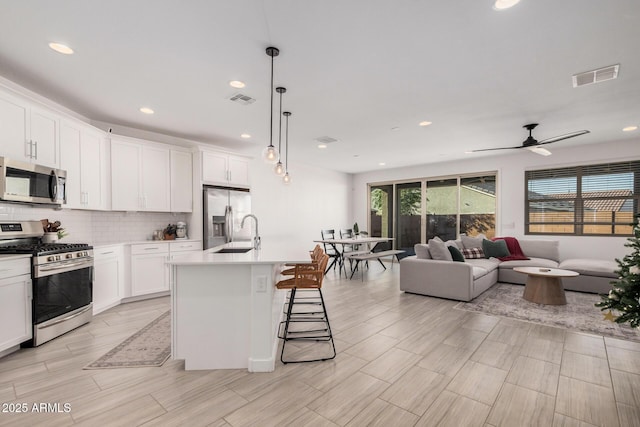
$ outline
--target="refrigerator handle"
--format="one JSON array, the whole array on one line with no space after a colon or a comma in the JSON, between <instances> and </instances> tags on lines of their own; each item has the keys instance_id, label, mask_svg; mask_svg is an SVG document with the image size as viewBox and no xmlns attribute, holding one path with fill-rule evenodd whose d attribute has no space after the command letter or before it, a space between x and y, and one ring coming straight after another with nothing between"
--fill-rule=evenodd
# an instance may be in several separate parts
<instances>
[{"instance_id":1,"label":"refrigerator handle","mask_svg":"<svg viewBox=\"0 0 640 427\"><path fill-rule=\"evenodd\" d=\"M226 242L228 243L233 241L233 226L232 222L233 220L233 216L232 207L228 205L225 209L225 228Z\"/></svg>"}]
</instances>

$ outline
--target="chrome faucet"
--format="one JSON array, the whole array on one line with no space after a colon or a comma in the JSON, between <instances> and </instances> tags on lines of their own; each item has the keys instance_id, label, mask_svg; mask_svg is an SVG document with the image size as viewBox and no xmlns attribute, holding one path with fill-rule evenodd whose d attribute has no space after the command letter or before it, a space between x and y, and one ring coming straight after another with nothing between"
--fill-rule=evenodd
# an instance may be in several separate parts
<instances>
[{"instance_id":1,"label":"chrome faucet","mask_svg":"<svg viewBox=\"0 0 640 427\"><path fill-rule=\"evenodd\" d=\"M254 219L255 220L256 230L255 235L253 239L253 245L254 249L260 249L261 243L261 239L259 235L258 222L258 220L256 216L252 214L246 214L242 219L241 223L241 227L243 227L246 219L250 217Z\"/></svg>"}]
</instances>

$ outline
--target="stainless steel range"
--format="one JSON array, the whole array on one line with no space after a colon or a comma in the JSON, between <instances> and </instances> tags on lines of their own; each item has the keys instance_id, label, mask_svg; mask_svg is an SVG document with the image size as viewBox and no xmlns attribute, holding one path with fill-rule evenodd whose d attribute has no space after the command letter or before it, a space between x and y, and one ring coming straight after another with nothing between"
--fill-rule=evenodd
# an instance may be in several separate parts
<instances>
[{"instance_id":1,"label":"stainless steel range","mask_svg":"<svg viewBox=\"0 0 640 427\"><path fill-rule=\"evenodd\" d=\"M92 320L93 252L92 247L87 244L78 244L42 243L41 238L44 233L40 221L18 221L14 222L0 222L0 254L30 254L32 258L32 279L33 289L32 296L33 340L22 345L37 346L84 324Z\"/></svg>"}]
</instances>

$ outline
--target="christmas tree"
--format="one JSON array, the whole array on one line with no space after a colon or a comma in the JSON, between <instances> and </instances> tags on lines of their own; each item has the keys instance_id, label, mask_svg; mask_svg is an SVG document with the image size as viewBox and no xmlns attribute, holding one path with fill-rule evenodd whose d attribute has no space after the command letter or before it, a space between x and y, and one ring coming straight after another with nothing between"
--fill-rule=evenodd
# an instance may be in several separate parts
<instances>
[{"instance_id":1,"label":"christmas tree","mask_svg":"<svg viewBox=\"0 0 640 427\"><path fill-rule=\"evenodd\" d=\"M632 252L624 257L622 260L616 259L619 268L616 272L619 276L617 281L612 282L613 287L608 295L601 295L602 301L595 305L603 310L614 310L618 315L613 319L618 323L629 323L631 327L640 327L640 217L638 214L633 225L633 231L634 237L628 238L628 242L624 246L632 248ZM610 318L611 314L604 317Z\"/></svg>"}]
</instances>

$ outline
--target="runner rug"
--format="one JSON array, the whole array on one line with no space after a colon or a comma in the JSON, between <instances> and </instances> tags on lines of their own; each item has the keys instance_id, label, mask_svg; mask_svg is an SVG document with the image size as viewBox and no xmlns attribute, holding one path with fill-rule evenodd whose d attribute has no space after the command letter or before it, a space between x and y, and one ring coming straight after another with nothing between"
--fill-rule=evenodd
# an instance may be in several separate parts
<instances>
[{"instance_id":1,"label":"runner rug","mask_svg":"<svg viewBox=\"0 0 640 427\"><path fill-rule=\"evenodd\" d=\"M156 367L160 366L169 358L171 351L171 322L170 311L167 311L130 337L108 352L97 360L86 366L84 369L122 368L137 367Z\"/></svg>"},{"instance_id":2,"label":"runner rug","mask_svg":"<svg viewBox=\"0 0 640 427\"><path fill-rule=\"evenodd\" d=\"M469 303L461 302L454 307L458 309L517 319L550 326L565 328L570 330L589 333L640 342L640 330L631 328L627 325L621 325L604 319L604 312L593 305L601 300L599 295L579 292L566 291L567 305L544 305L528 302L522 298L524 286L498 283Z\"/></svg>"}]
</instances>

